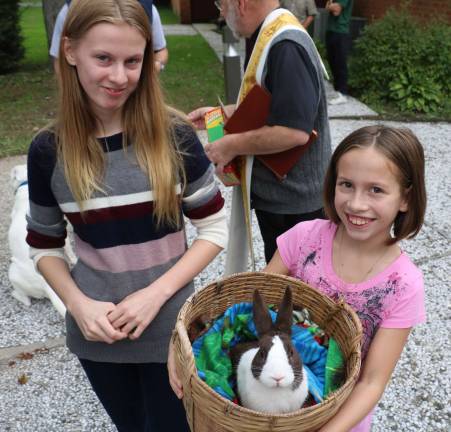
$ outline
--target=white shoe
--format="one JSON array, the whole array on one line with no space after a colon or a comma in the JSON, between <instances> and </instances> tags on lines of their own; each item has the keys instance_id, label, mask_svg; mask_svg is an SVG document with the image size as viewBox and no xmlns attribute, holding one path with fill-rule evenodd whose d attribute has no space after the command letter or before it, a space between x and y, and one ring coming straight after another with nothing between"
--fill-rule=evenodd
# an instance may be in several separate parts
<instances>
[{"instance_id":1,"label":"white shoe","mask_svg":"<svg viewBox=\"0 0 451 432\"><path fill-rule=\"evenodd\" d=\"M328 103L330 105L337 105L346 103L348 101L347 97L343 94L339 92L337 92L337 96L329 100Z\"/></svg>"}]
</instances>

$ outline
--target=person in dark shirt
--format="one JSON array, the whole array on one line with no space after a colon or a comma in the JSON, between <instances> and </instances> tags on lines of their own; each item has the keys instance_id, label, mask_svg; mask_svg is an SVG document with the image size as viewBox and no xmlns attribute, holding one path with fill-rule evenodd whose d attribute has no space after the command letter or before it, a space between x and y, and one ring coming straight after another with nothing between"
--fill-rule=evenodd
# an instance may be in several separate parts
<instances>
[{"instance_id":1,"label":"person in dark shirt","mask_svg":"<svg viewBox=\"0 0 451 432\"><path fill-rule=\"evenodd\" d=\"M230 28L235 34L246 38L245 73L238 103L253 83L259 84L271 94L271 104L266 126L246 133L229 134L205 147L207 155L216 165L217 172L222 172L225 165L237 156L249 156L276 153L307 143L312 130L318 131L318 138L307 150L283 180L279 181L269 170L255 158L250 177L242 181L251 183L245 186L250 193L250 206L255 209L264 243L266 262L270 260L276 250L276 237L300 221L322 217L322 183L331 152L331 145L322 64L313 41L295 17L279 7L279 2L275 0L250 0L243 3L223 0L216 3ZM241 193L240 187L235 187L232 209L232 233L227 253L226 274L246 270L248 260L246 248L241 242L247 235L242 229L246 215L235 213ZM202 107L190 113L189 117L199 129L204 127L204 114L213 107ZM234 111L235 105L226 106L226 113L229 117Z\"/></svg>"}]
</instances>

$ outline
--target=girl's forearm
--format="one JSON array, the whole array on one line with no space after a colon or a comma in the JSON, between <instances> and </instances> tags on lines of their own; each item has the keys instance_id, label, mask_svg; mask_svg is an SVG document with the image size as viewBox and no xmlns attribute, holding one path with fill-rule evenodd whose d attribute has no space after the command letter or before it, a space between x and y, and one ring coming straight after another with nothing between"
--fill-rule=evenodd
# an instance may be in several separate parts
<instances>
[{"instance_id":1,"label":"girl's forearm","mask_svg":"<svg viewBox=\"0 0 451 432\"><path fill-rule=\"evenodd\" d=\"M348 398L333 418L321 428L318 432L346 432L356 425L367 416L376 405L383 393L384 389L376 383L367 383L359 381Z\"/></svg>"},{"instance_id":2,"label":"girl's forearm","mask_svg":"<svg viewBox=\"0 0 451 432\"><path fill-rule=\"evenodd\" d=\"M158 286L158 291L162 297L162 305L179 290L193 280L216 256L223 248L207 240L198 239L194 241L191 246L172 268L151 284L147 289L152 289Z\"/></svg>"},{"instance_id":3,"label":"girl's forearm","mask_svg":"<svg viewBox=\"0 0 451 432\"><path fill-rule=\"evenodd\" d=\"M50 256L45 256L38 260L37 266L39 271L50 286L62 301L70 312L74 304L85 297L74 281L70 273L68 265L65 260L58 257Z\"/></svg>"}]
</instances>

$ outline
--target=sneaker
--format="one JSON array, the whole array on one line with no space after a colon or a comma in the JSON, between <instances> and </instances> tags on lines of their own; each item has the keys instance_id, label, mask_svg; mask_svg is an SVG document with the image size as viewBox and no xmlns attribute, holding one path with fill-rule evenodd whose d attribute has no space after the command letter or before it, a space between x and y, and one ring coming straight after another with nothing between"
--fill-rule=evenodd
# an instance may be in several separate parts
<instances>
[{"instance_id":1,"label":"sneaker","mask_svg":"<svg viewBox=\"0 0 451 432\"><path fill-rule=\"evenodd\" d=\"M330 105L337 105L346 103L348 99L347 98L345 95L339 92L337 92L337 96L329 100L328 103Z\"/></svg>"}]
</instances>

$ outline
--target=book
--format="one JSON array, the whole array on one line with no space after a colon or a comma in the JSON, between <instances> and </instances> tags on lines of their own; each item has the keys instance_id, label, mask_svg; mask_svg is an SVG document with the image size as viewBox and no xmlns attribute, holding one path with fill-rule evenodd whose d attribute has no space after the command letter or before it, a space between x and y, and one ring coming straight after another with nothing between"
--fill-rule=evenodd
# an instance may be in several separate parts
<instances>
[{"instance_id":1,"label":"book","mask_svg":"<svg viewBox=\"0 0 451 432\"><path fill-rule=\"evenodd\" d=\"M217 107L206 113L204 118L209 144L224 136L224 112L221 107ZM225 186L234 186L240 184L240 177L238 164L232 161L232 162L226 165L222 174L218 176L219 178Z\"/></svg>"},{"instance_id":2,"label":"book","mask_svg":"<svg viewBox=\"0 0 451 432\"><path fill-rule=\"evenodd\" d=\"M259 85L255 84L237 108L231 117L226 122L223 129L228 133L240 133L260 128L266 125L270 110L271 99L271 95ZM297 162L317 137L317 132L313 130L309 138L308 142L304 145L297 146L281 152L263 155L256 155L256 158L270 170L272 171L279 181L282 181Z\"/></svg>"}]
</instances>

